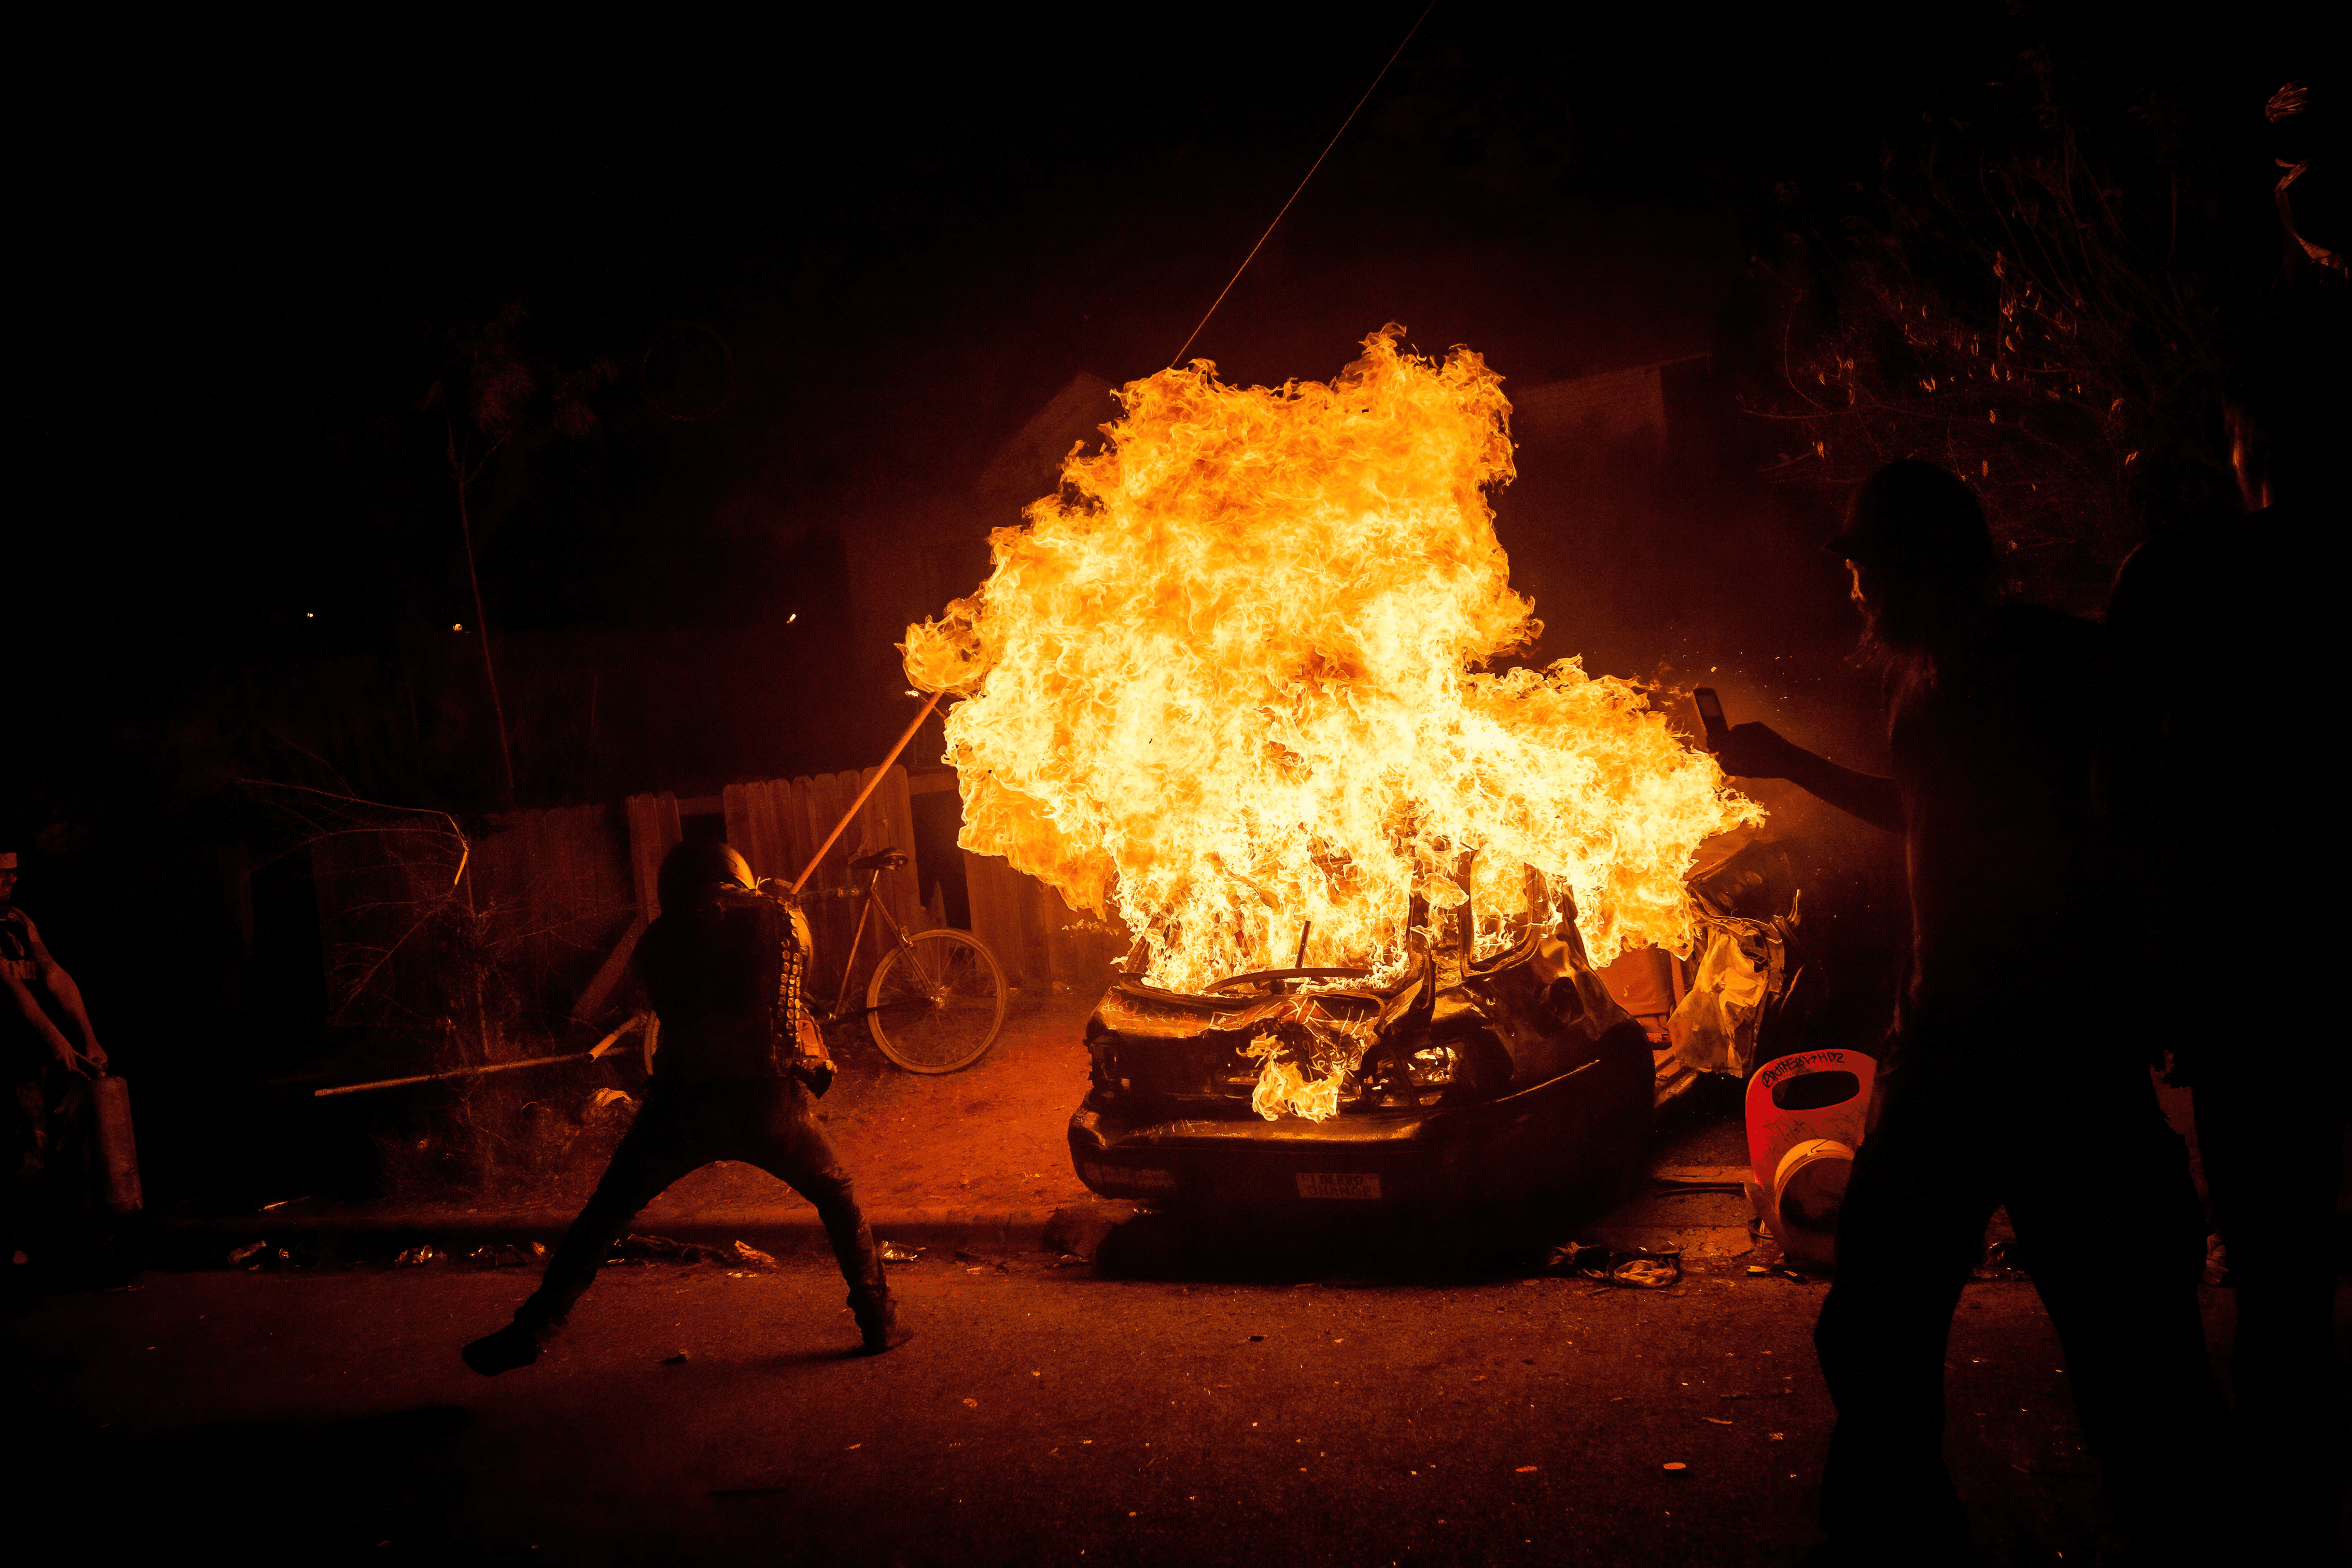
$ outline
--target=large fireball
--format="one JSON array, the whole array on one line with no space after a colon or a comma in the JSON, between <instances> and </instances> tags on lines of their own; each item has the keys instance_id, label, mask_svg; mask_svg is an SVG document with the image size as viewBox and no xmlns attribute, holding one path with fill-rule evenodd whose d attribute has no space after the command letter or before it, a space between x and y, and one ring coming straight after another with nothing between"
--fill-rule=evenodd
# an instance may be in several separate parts
<instances>
[{"instance_id":1,"label":"large fireball","mask_svg":"<svg viewBox=\"0 0 2352 1568\"><path fill-rule=\"evenodd\" d=\"M1308 922L1307 964L1393 972L1406 961L1411 895L1444 911L1464 901L1455 873L1470 851L1479 951L1499 950L1527 904L1527 866L1573 895L1593 961L1646 943L1687 954L1694 919L1682 883L1702 839L1762 815L1727 788L1713 759L1684 744L1630 682L1586 675L1579 661L1486 671L1539 632L1529 601L1512 591L1484 492L1514 476L1502 379L1465 348L1438 362L1399 351L1391 327L1333 382L1241 389L1220 384L1206 361L1128 384L1100 454L1066 458L1060 489L991 536L993 571L978 591L907 633L905 667L917 686L961 694L947 718L948 759L961 773L964 848L998 856L1058 889L1074 908L1118 917L1147 946L1150 983L1187 992L1243 971L1289 967Z\"/></svg>"}]
</instances>

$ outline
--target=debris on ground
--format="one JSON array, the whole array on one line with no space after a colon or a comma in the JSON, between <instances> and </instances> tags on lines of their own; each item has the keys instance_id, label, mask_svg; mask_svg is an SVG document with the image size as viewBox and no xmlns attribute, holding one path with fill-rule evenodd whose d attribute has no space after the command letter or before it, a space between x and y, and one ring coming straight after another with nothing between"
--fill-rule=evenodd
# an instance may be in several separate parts
<instances>
[{"instance_id":1,"label":"debris on ground","mask_svg":"<svg viewBox=\"0 0 2352 1568\"><path fill-rule=\"evenodd\" d=\"M1139 1211L1135 1203L1121 1201L1103 1201L1063 1207L1053 1211L1040 1240L1044 1249L1091 1262L1112 1232L1120 1225L1135 1218Z\"/></svg>"},{"instance_id":2,"label":"debris on ground","mask_svg":"<svg viewBox=\"0 0 2352 1568\"><path fill-rule=\"evenodd\" d=\"M266 1241L257 1240L228 1251L227 1262L232 1267L245 1263L247 1260L264 1250L267 1246Z\"/></svg>"},{"instance_id":3,"label":"debris on ground","mask_svg":"<svg viewBox=\"0 0 2352 1568\"><path fill-rule=\"evenodd\" d=\"M1605 1286L1660 1290L1679 1282L1682 1276L1681 1249L1613 1249L1604 1245L1571 1242L1553 1249L1547 1265L1547 1272L1574 1275L1601 1282Z\"/></svg>"},{"instance_id":4,"label":"debris on ground","mask_svg":"<svg viewBox=\"0 0 2352 1568\"><path fill-rule=\"evenodd\" d=\"M879 1245L881 1256L887 1262L910 1263L919 1260L924 1249L918 1247L910 1249L894 1242L881 1241Z\"/></svg>"},{"instance_id":5,"label":"debris on ground","mask_svg":"<svg viewBox=\"0 0 2352 1568\"><path fill-rule=\"evenodd\" d=\"M428 1245L420 1245L404 1250L397 1254L393 1260L393 1267L401 1268L423 1266L440 1260L445 1254Z\"/></svg>"},{"instance_id":6,"label":"debris on ground","mask_svg":"<svg viewBox=\"0 0 2352 1568\"><path fill-rule=\"evenodd\" d=\"M476 1249L467 1256L467 1262L474 1268L493 1269L524 1266L536 1260L536 1255L515 1243L502 1243L483 1246Z\"/></svg>"},{"instance_id":7,"label":"debris on ground","mask_svg":"<svg viewBox=\"0 0 2352 1568\"><path fill-rule=\"evenodd\" d=\"M680 1349L671 1355L661 1359L660 1365L678 1365L687 1364L690 1359L689 1352Z\"/></svg>"},{"instance_id":8,"label":"debris on ground","mask_svg":"<svg viewBox=\"0 0 2352 1568\"><path fill-rule=\"evenodd\" d=\"M778 1266L776 1258L772 1254L751 1247L738 1239L732 1245L738 1259L744 1264L753 1268L771 1269Z\"/></svg>"},{"instance_id":9,"label":"debris on ground","mask_svg":"<svg viewBox=\"0 0 2352 1568\"><path fill-rule=\"evenodd\" d=\"M1629 1258L1616 1263L1605 1277L1613 1284L1643 1289L1662 1289L1678 1282L1681 1277L1679 1256Z\"/></svg>"},{"instance_id":10,"label":"debris on ground","mask_svg":"<svg viewBox=\"0 0 2352 1568\"><path fill-rule=\"evenodd\" d=\"M1572 1241L1551 1248L1545 1268L1546 1272L1555 1274L1576 1274L1580 1272L1590 1260L1607 1255L1608 1249L1599 1245Z\"/></svg>"},{"instance_id":11,"label":"debris on ground","mask_svg":"<svg viewBox=\"0 0 2352 1568\"><path fill-rule=\"evenodd\" d=\"M730 1254L711 1247L678 1241L668 1238L631 1233L614 1245L607 1261L634 1262L669 1262L685 1264L740 1262Z\"/></svg>"}]
</instances>

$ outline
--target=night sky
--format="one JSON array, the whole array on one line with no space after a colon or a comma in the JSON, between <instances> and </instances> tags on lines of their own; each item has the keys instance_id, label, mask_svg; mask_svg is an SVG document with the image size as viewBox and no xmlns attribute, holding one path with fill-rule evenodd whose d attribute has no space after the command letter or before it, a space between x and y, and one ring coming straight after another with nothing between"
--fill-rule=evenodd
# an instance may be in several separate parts
<instances>
[{"instance_id":1,"label":"night sky","mask_svg":"<svg viewBox=\"0 0 2352 1568\"><path fill-rule=\"evenodd\" d=\"M44 139L41 349L26 402L37 445L72 455L17 513L16 646L34 689L9 810L21 831L106 790L126 734L151 754L198 688L238 670L360 655L395 660L474 620L445 453L488 443L446 412L471 395L467 355L495 337L538 388L474 493L482 590L496 633L762 625L800 612L814 643L840 631L819 599L842 538L952 497L1072 374L1123 382L1166 365L1276 207L1416 18L1414 5L955 16L799 12L782 24L461 31L414 21L317 33L191 37L102 67L77 56L75 110ZM1944 6L1853 26L1823 16L1739 18L1439 5L1192 350L1238 382L1330 376L1382 321L1402 320L1424 351L1467 342L1521 385L1710 350L1733 366L1757 356L1752 258L1794 229L1833 235L1888 148L2020 120L2040 44L2075 112L2124 144L2160 100L2216 204L2261 217L2268 194L2255 119L2299 46L2270 29L2153 39L2029 7ZM776 641L778 682L821 676L827 654Z\"/></svg>"}]
</instances>

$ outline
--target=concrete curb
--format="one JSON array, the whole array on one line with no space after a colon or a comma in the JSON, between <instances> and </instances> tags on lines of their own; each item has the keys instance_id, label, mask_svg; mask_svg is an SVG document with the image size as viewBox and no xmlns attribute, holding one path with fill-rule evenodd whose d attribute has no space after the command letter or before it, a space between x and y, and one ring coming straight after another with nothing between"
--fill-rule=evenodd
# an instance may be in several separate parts
<instances>
[{"instance_id":1,"label":"concrete curb","mask_svg":"<svg viewBox=\"0 0 2352 1568\"><path fill-rule=\"evenodd\" d=\"M260 1240L271 1248L299 1248L317 1260L387 1256L423 1244L460 1259L478 1247L537 1241L553 1247L574 1218L572 1209L530 1208L465 1212L393 1210L239 1217L153 1218L148 1222L156 1262L168 1266L196 1267L224 1263L229 1251ZM960 1249L990 1256L1044 1249L1056 1210L925 1207L866 1211L877 1239L937 1254ZM631 1232L724 1249L738 1240L772 1254L828 1253L829 1243L814 1208L768 1207L685 1215L647 1211L630 1223Z\"/></svg>"}]
</instances>

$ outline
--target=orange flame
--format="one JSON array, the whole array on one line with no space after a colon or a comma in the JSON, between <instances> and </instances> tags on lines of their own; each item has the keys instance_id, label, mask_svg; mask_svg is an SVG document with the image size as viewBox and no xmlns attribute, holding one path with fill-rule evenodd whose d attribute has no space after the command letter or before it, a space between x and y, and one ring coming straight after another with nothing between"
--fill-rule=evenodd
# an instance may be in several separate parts
<instances>
[{"instance_id":1,"label":"orange flame","mask_svg":"<svg viewBox=\"0 0 2352 1568\"><path fill-rule=\"evenodd\" d=\"M1398 352L1392 326L1335 381L1242 390L1218 383L1207 361L1129 384L1102 452L1066 459L1060 489L991 536L993 572L978 591L909 631L901 650L913 685L963 695L947 719L948 758L961 776L964 848L997 855L1056 888L1074 908L1119 917L1148 948L1150 982L1189 992L1240 972L1288 966L1304 922L1313 922L1307 964L1397 972L1407 960L1410 895L1441 911L1472 899L1480 954L1501 950L1526 903L1524 866L1574 892L1592 961L1648 942L1686 955L1694 921L1682 880L1702 839L1763 815L1728 788L1713 760L1679 740L1631 682L1586 675L1578 659L1486 674L1478 666L1529 644L1541 630L1513 590L1483 491L1514 476L1502 379L1466 348L1436 361ZM1471 889L1452 880L1463 852L1475 852Z\"/></svg>"}]
</instances>

